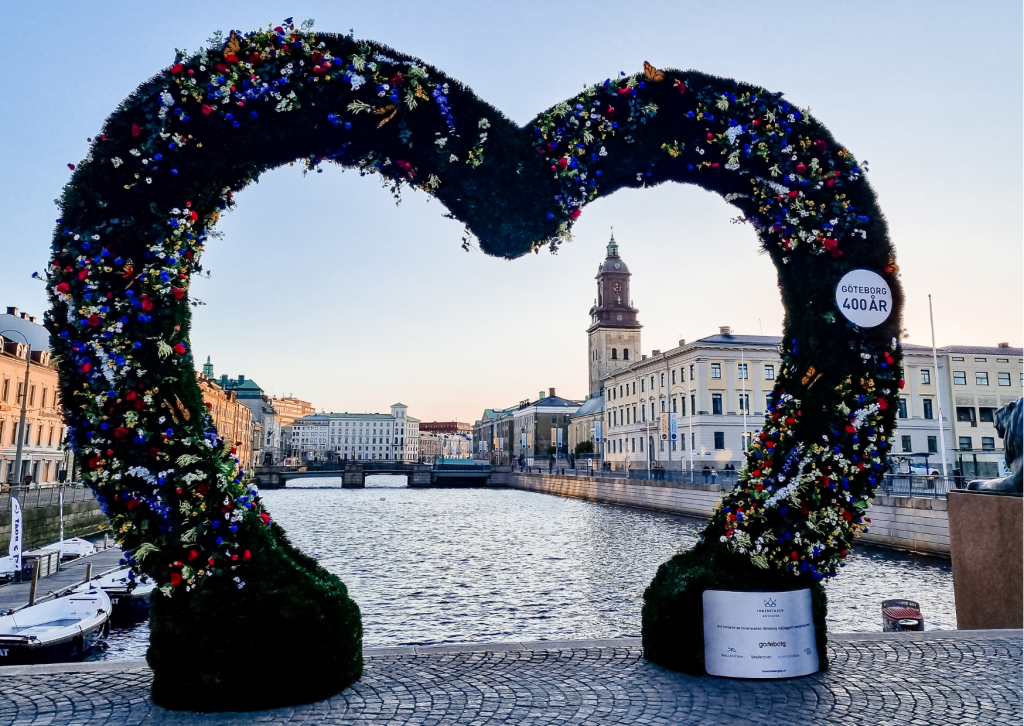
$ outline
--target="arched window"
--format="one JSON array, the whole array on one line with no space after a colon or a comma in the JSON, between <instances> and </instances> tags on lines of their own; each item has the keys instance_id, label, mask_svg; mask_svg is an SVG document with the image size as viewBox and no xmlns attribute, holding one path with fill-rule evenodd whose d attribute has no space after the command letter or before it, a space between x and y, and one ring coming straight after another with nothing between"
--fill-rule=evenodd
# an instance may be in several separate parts
<instances>
[{"instance_id":1,"label":"arched window","mask_svg":"<svg viewBox=\"0 0 1024 726\"><path fill-rule=\"evenodd\" d=\"M617 350L618 349L614 348L611 351L611 359L615 360L616 358L617 360Z\"/></svg>"},{"instance_id":2,"label":"arched window","mask_svg":"<svg viewBox=\"0 0 1024 726\"><path fill-rule=\"evenodd\" d=\"M623 358L624 360L628 360L629 358L628 349L624 349L623 352Z\"/></svg>"}]
</instances>

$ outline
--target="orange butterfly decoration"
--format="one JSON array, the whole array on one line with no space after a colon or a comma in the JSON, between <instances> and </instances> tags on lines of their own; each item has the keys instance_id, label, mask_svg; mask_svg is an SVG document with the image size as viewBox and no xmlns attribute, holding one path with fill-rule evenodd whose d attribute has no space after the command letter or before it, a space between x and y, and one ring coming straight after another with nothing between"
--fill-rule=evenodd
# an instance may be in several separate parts
<instances>
[{"instance_id":1,"label":"orange butterfly decoration","mask_svg":"<svg viewBox=\"0 0 1024 726\"><path fill-rule=\"evenodd\" d=\"M658 82L664 80L665 77L664 72L659 70L648 62L644 60L644 72L647 79L651 81Z\"/></svg>"},{"instance_id":2,"label":"orange butterfly decoration","mask_svg":"<svg viewBox=\"0 0 1024 726\"><path fill-rule=\"evenodd\" d=\"M224 56L227 61L232 62L237 62L241 47L241 42L239 37L236 32L232 30L224 50Z\"/></svg>"},{"instance_id":3,"label":"orange butterfly decoration","mask_svg":"<svg viewBox=\"0 0 1024 726\"><path fill-rule=\"evenodd\" d=\"M379 115L386 115L386 117L379 123L377 128L380 128L393 118L397 112L397 108L392 104L388 104L387 106L374 110L374 114Z\"/></svg>"}]
</instances>

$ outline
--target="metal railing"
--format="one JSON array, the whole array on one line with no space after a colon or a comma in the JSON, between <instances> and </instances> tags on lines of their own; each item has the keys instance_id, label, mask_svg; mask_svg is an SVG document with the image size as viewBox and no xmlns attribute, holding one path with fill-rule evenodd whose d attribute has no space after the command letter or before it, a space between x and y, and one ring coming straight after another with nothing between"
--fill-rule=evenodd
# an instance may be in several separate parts
<instances>
[{"instance_id":1,"label":"metal railing","mask_svg":"<svg viewBox=\"0 0 1024 726\"><path fill-rule=\"evenodd\" d=\"M876 495L935 498L945 498L950 490L966 488L966 481L961 477L948 477L937 475L886 474L876 491Z\"/></svg>"},{"instance_id":2,"label":"metal railing","mask_svg":"<svg viewBox=\"0 0 1024 726\"><path fill-rule=\"evenodd\" d=\"M88 486L81 483L61 484L31 486L24 485L9 487L0 493L0 512L10 512L10 500L12 495L17 496L22 509L52 506L57 506L59 502L59 492L64 489L64 503L91 501L95 499L92 489Z\"/></svg>"}]
</instances>

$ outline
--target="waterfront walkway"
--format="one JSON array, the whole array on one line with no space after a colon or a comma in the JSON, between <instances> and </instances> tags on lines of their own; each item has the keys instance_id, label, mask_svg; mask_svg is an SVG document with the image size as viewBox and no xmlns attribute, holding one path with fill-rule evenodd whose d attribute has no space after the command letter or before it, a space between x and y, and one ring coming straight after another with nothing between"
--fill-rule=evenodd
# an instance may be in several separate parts
<instances>
[{"instance_id":1,"label":"waterfront walkway","mask_svg":"<svg viewBox=\"0 0 1024 726\"><path fill-rule=\"evenodd\" d=\"M919 633L835 635L830 638L832 670L806 678L780 681L746 681L692 677L668 671L645 661L637 639L432 646L367 650L364 679L329 700L305 706L242 714L201 714L164 711L149 701L150 672L142 661L88 663L0 668L0 725L19 724L133 726L137 724L417 724L506 724L517 726L556 724L738 724L793 725L832 724L882 726L1022 723L1022 631L936 631Z\"/></svg>"}]
</instances>

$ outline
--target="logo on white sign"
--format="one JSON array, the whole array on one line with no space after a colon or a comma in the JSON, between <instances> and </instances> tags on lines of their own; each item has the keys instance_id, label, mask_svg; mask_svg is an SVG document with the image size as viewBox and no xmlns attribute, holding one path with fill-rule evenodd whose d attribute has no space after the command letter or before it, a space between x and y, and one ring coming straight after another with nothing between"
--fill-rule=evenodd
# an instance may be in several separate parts
<instances>
[{"instance_id":1,"label":"logo on white sign","mask_svg":"<svg viewBox=\"0 0 1024 726\"><path fill-rule=\"evenodd\" d=\"M875 327L885 322L892 313L892 292L888 283L877 273L864 269L856 269L844 275L837 285L835 296L837 307L850 322L863 328Z\"/></svg>"}]
</instances>

